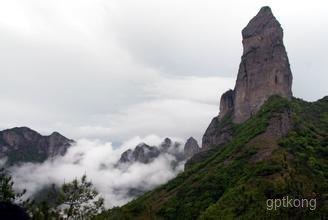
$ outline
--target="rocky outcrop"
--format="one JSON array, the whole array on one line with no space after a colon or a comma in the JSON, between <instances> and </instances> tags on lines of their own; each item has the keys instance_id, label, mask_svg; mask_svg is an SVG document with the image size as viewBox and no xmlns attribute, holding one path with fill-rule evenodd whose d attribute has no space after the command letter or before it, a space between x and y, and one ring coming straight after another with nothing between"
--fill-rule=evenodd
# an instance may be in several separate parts
<instances>
[{"instance_id":1,"label":"rocky outcrop","mask_svg":"<svg viewBox=\"0 0 328 220\"><path fill-rule=\"evenodd\" d=\"M157 147L149 146L147 144L143 143L141 144L139 144L135 149L132 154L132 157L133 161L137 161L143 163L148 163L150 162L160 154L160 152Z\"/></svg>"},{"instance_id":2,"label":"rocky outcrop","mask_svg":"<svg viewBox=\"0 0 328 220\"><path fill-rule=\"evenodd\" d=\"M17 127L10 129L0 131L0 158L7 157L8 161L7 160L8 165L12 165L19 162L42 162L49 158L52 158L58 155L64 155L69 147L75 142L63 136L57 132L55 132L48 136L43 136L37 132L29 128L25 127Z\"/></svg>"},{"instance_id":3,"label":"rocky outcrop","mask_svg":"<svg viewBox=\"0 0 328 220\"><path fill-rule=\"evenodd\" d=\"M190 158L194 155L200 151L200 150L197 140L196 141L193 137L189 137L184 146L184 152L185 158Z\"/></svg>"},{"instance_id":4,"label":"rocky outcrop","mask_svg":"<svg viewBox=\"0 0 328 220\"><path fill-rule=\"evenodd\" d=\"M129 163L133 162L148 163L152 162L155 158L159 156L160 152L158 148L153 146L150 146L144 143L140 143L142 144L137 145L135 149L134 150L128 149L127 151L123 152L119 161L119 163Z\"/></svg>"},{"instance_id":5,"label":"rocky outcrop","mask_svg":"<svg viewBox=\"0 0 328 220\"><path fill-rule=\"evenodd\" d=\"M220 109L219 118L221 119L230 112L233 112L234 106L234 90L232 90L230 89L221 96L220 105Z\"/></svg>"},{"instance_id":6,"label":"rocky outcrop","mask_svg":"<svg viewBox=\"0 0 328 220\"><path fill-rule=\"evenodd\" d=\"M159 147L161 151L167 151L172 145L172 140L169 138L165 138L163 142L161 143Z\"/></svg>"},{"instance_id":7,"label":"rocky outcrop","mask_svg":"<svg viewBox=\"0 0 328 220\"><path fill-rule=\"evenodd\" d=\"M74 141L67 138L57 132L53 132L53 133L45 138L47 140L45 145L43 146L47 146L47 156L50 157L54 157L58 155L64 155L66 152L68 148Z\"/></svg>"},{"instance_id":8,"label":"rocky outcrop","mask_svg":"<svg viewBox=\"0 0 328 220\"><path fill-rule=\"evenodd\" d=\"M207 129L203 137L202 149L206 150L211 146L220 146L231 140L231 126L223 121L228 119L235 123L242 123L258 112L261 107L268 99L271 95L278 95L290 99L292 98L292 75L288 58L283 42L283 29L272 13L270 7L263 7L252 20L248 24L242 31L243 42L243 53L234 90L229 90L222 95L220 103L220 111L219 116L214 118Z\"/></svg>"},{"instance_id":9,"label":"rocky outcrop","mask_svg":"<svg viewBox=\"0 0 328 220\"><path fill-rule=\"evenodd\" d=\"M161 155L170 155L173 159L174 164L177 164L191 157L195 154L199 152L200 150L199 146L196 140L191 136L186 142L183 148L183 150L180 143L173 141L169 138L165 138L162 143L158 146L150 146L144 143L139 144L133 149L128 149L122 153L117 165L124 164L130 164L135 162L146 163L144 164L151 163L155 159Z\"/></svg>"},{"instance_id":10,"label":"rocky outcrop","mask_svg":"<svg viewBox=\"0 0 328 220\"><path fill-rule=\"evenodd\" d=\"M133 161L132 155L133 151L130 149L129 149L125 151L121 154L120 160L119 158L119 163L127 163Z\"/></svg>"},{"instance_id":11,"label":"rocky outcrop","mask_svg":"<svg viewBox=\"0 0 328 220\"><path fill-rule=\"evenodd\" d=\"M243 122L256 113L268 98L273 95L279 95L291 99L292 95L291 87L292 85L292 75L288 58L283 42L283 29L272 13L270 7L263 7L259 12L242 31L243 41L243 54L239 69L235 88L234 113L233 121L237 123Z\"/></svg>"},{"instance_id":12,"label":"rocky outcrop","mask_svg":"<svg viewBox=\"0 0 328 220\"><path fill-rule=\"evenodd\" d=\"M217 147L222 146L226 143L230 141L232 137L232 129L231 124L227 123L222 123L222 122L219 117L218 115L217 117L213 118L210 124L206 130L203 136L202 141L202 146L201 151L207 150L211 147L215 146Z\"/></svg>"}]
</instances>

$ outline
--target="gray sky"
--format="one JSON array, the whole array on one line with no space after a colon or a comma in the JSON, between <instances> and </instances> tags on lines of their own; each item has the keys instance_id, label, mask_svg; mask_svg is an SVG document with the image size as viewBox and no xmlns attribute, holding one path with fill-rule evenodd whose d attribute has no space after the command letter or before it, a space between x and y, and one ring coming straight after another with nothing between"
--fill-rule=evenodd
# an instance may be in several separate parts
<instances>
[{"instance_id":1,"label":"gray sky","mask_svg":"<svg viewBox=\"0 0 328 220\"><path fill-rule=\"evenodd\" d=\"M242 51L241 30L263 5L269 5L284 28L285 42L294 78L293 91L295 96L312 101L328 95L328 69L326 51L328 51L328 4L323 0L308 1L262 0L248 1L170 0L30 0L2 0L0 4L0 104L0 128L7 128L15 126L28 126L45 134L56 130L71 138L97 138L117 143L136 136L144 137L151 134L184 138L192 135L199 139L212 118L217 114L220 94L234 85Z\"/></svg>"}]
</instances>

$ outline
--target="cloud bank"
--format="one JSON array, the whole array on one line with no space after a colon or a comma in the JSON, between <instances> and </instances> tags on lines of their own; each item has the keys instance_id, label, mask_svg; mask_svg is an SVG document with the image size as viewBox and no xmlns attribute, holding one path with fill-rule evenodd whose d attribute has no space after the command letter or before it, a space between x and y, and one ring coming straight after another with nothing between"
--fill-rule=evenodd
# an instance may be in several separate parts
<instances>
[{"instance_id":1,"label":"cloud bank","mask_svg":"<svg viewBox=\"0 0 328 220\"><path fill-rule=\"evenodd\" d=\"M59 186L76 178L80 178L84 173L92 181L102 197L104 197L106 207L118 206L124 204L132 199L136 196L135 192L152 190L155 187L165 183L174 177L183 170L184 162L181 162L174 170L170 163L175 159L170 154L162 154L149 164L135 163L129 166L125 166L123 169L116 166L122 152L132 146L134 147L142 141L148 144L158 146L163 139L155 135L151 135L144 138L136 137L126 142L118 148L114 148L111 143L103 143L99 141L83 140L79 140L76 145L71 147L63 157L59 157L53 160L49 160L41 164L35 164L29 163L10 168L15 184L15 188L20 190L27 189L26 196L30 196L42 189L44 187L53 183Z\"/></svg>"}]
</instances>

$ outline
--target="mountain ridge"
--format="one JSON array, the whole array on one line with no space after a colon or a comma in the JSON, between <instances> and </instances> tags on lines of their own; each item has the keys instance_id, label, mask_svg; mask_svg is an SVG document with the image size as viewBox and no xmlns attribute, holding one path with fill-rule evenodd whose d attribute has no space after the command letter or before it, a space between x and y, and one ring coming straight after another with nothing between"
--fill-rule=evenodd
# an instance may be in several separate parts
<instances>
[{"instance_id":1,"label":"mountain ridge","mask_svg":"<svg viewBox=\"0 0 328 220\"><path fill-rule=\"evenodd\" d=\"M171 155L175 158L176 164L190 158L195 154L199 152L200 150L198 143L193 137L189 137L185 143L182 150L180 147L181 143L177 142L173 142L170 138L165 138L159 146L151 146L144 143L139 143L136 147L132 149L130 148L122 153L117 165L130 164L136 162L143 163L147 164L151 162L162 154L167 154Z\"/></svg>"},{"instance_id":2,"label":"mountain ridge","mask_svg":"<svg viewBox=\"0 0 328 220\"><path fill-rule=\"evenodd\" d=\"M147 193L131 202L120 208L114 208L102 214L104 219L199 219L242 218L249 219L258 217L267 218L299 218L303 217L314 218L323 218L328 210L326 193L328 189L327 181L328 163L326 157L328 153L327 145L328 141L328 100L327 96L315 102L307 102L294 98L290 101L278 96L273 96L265 103L257 114L242 124L234 124L234 138L223 148L212 148L212 154L200 160L189 165L186 170L174 179L152 191ZM283 194L296 198L316 198L318 202L316 212L306 209L281 209L277 211L269 211L266 207L266 200L270 198L281 198ZM272 133L272 128L281 123L287 112L291 117L291 126L287 134L275 128ZM314 129L313 123L323 131L316 129L314 134L308 137L308 132ZM307 149L307 144L312 147ZM271 135L274 138L266 138Z\"/></svg>"},{"instance_id":3,"label":"mountain ridge","mask_svg":"<svg viewBox=\"0 0 328 220\"><path fill-rule=\"evenodd\" d=\"M213 118L203 137L202 150L196 154L187 162L185 171L167 183L145 194L121 207L113 208L98 216L105 219L305 219L327 219L328 206L328 95L315 102L308 102L292 97L292 76L286 51L282 41L283 31L279 23L273 15L269 7L263 7L242 31L244 49L234 90L229 90L221 96L220 114ZM282 199L286 196L296 199L313 199L317 202L314 210L307 208L283 207L276 210L269 210L267 200Z\"/></svg>"},{"instance_id":4,"label":"mountain ridge","mask_svg":"<svg viewBox=\"0 0 328 220\"><path fill-rule=\"evenodd\" d=\"M0 158L7 158L6 165L10 166L16 164L23 162L42 162L49 158L52 158L59 155L63 156L66 152L69 147L74 143L74 140L69 139L57 132L54 132L49 135L43 135L27 127L16 127L0 131Z\"/></svg>"}]
</instances>

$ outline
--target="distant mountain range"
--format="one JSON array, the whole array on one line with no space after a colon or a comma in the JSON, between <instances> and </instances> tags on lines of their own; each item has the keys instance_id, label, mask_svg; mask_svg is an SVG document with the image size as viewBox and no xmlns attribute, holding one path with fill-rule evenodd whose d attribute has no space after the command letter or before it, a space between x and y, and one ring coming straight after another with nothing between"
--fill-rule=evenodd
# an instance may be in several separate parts
<instances>
[{"instance_id":1,"label":"distant mountain range","mask_svg":"<svg viewBox=\"0 0 328 220\"><path fill-rule=\"evenodd\" d=\"M54 132L50 135L44 136L33 130L27 127L17 127L0 131L0 159L6 159L6 166L9 166L26 162L44 162L45 160L65 155L68 149L75 141L67 138L57 132ZM129 149L122 153L117 165L130 165L136 162L144 163L146 164L151 162L164 153L168 154L174 157L177 163L188 159L200 151L197 141L191 136L186 142L183 148L180 147L182 143L174 142L169 138L165 138L163 142L158 146L150 146L144 143L138 144L135 148Z\"/></svg>"},{"instance_id":2,"label":"distant mountain range","mask_svg":"<svg viewBox=\"0 0 328 220\"><path fill-rule=\"evenodd\" d=\"M60 155L64 155L69 147L74 143L74 140L69 139L57 132L54 132L50 135L44 136L33 130L27 127L17 127L1 131L0 132L0 158L6 158L6 165L8 166L24 162L42 162L50 158L53 158Z\"/></svg>"},{"instance_id":3,"label":"distant mountain range","mask_svg":"<svg viewBox=\"0 0 328 220\"><path fill-rule=\"evenodd\" d=\"M196 140L191 136L186 142L183 148L180 148L181 144L177 142L173 142L170 138L165 138L164 140L158 147L154 146L150 146L142 142L133 149L129 149L123 152L119 160L119 164L129 164L135 162L145 163L146 164L152 162L156 158L165 153L173 156L176 162L184 161L190 158L195 154L199 152L200 150L199 146Z\"/></svg>"}]
</instances>

